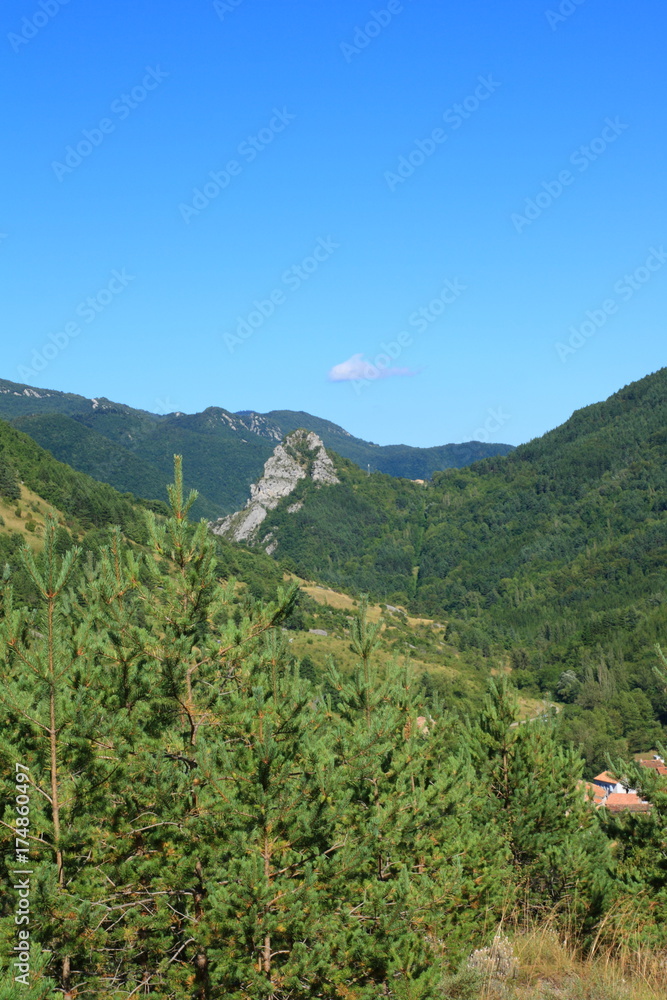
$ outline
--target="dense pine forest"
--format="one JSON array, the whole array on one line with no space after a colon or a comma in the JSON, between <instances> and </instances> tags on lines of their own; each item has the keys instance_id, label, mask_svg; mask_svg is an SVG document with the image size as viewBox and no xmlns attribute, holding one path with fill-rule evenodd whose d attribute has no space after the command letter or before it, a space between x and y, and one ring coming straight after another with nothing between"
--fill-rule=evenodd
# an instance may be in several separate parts
<instances>
[{"instance_id":1,"label":"dense pine forest","mask_svg":"<svg viewBox=\"0 0 667 1000\"><path fill-rule=\"evenodd\" d=\"M63 464L23 432L0 421L0 561L4 565L0 617L3 890L0 915L0 996L13 1000L154 997L164 1000L324 998L426 1000L658 997L664 992L667 790L658 770L640 766L636 758L662 749L667 718L667 622L664 607L666 370L574 415L564 426L508 455L437 474L426 484L366 472L332 452L340 484L320 488L306 476L266 520L280 542L274 555L213 536L184 486L180 458L166 503L123 493ZM589 780L605 770L651 805L639 813L597 807Z\"/></svg>"},{"instance_id":2,"label":"dense pine forest","mask_svg":"<svg viewBox=\"0 0 667 1000\"><path fill-rule=\"evenodd\" d=\"M112 528L97 546L72 546L55 517L47 521L41 551L23 547L16 576L25 597L14 601L11 570L5 574L0 639L2 654L3 893L0 933L5 997L186 998L471 998L479 996L514 932L545 922L583 955L592 949L660 951L665 945L667 792L655 772L618 759L616 771L654 804L650 814L611 814L595 808L581 780L585 765L577 746L564 746L552 712L517 726L517 695L505 674L490 678L480 711L462 712L426 696L407 660L380 656L378 624L370 623L363 598L348 633L356 667L343 673L333 662L322 677L303 676L285 631L297 599L295 586L277 587L271 601L255 598L248 587L230 577L224 554L203 523L191 524L178 462L167 516L145 511L146 536L134 541ZM655 667L664 667L658 648L646 652ZM492 964L475 960L491 944Z\"/></svg>"}]
</instances>

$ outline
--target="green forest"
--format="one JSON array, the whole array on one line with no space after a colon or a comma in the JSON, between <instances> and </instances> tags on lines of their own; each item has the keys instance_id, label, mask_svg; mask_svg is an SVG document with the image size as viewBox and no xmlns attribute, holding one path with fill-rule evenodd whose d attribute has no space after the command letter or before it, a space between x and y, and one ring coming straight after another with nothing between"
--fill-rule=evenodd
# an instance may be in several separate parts
<instances>
[{"instance_id":1,"label":"green forest","mask_svg":"<svg viewBox=\"0 0 667 1000\"><path fill-rule=\"evenodd\" d=\"M472 714L427 698L407 659L379 656L379 625L370 623L363 598L348 633L356 668L343 674L333 662L323 676L305 676L289 648L285 624L295 612L296 587L280 587L265 601L234 579L205 523L191 524L178 462L167 516L145 511L146 538L134 543L112 528L96 551L65 545L57 519L48 521L42 552L21 551L19 581L29 580L32 600L13 600L13 572L5 573L0 626L3 886L0 921L4 969L3 998L189 998L400 998L406 1000L478 997L484 985L483 966L470 959L499 935L544 922L579 950L665 948L667 792L654 772L619 759L612 766L654 803L651 813L610 815L595 809L581 781L585 764L577 747L564 745L552 712L517 726L517 696L506 675L489 679L481 708ZM646 650L664 699L666 661L657 648Z\"/></svg>"},{"instance_id":2,"label":"green forest","mask_svg":"<svg viewBox=\"0 0 667 1000\"><path fill-rule=\"evenodd\" d=\"M637 764L638 755L664 751L667 716L667 615L665 611L667 370L663 370L576 414L565 425L509 454L437 474L425 484L365 471L332 452L340 484L320 487L306 476L263 522L280 542L274 555L211 535L177 458L165 502L124 493L64 464L20 430L0 420L0 733L3 865L0 910L0 997L10 1000L123 1000L144 995L167 1000L299 1000L307 998L426 1000L658 1000L666 986L661 963L667 948L667 789L658 772ZM586 782L605 769L652 804L644 814L597 809ZM55 441L63 418L49 424Z\"/></svg>"},{"instance_id":3,"label":"green forest","mask_svg":"<svg viewBox=\"0 0 667 1000\"><path fill-rule=\"evenodd\" d=\"M667 719L662 692L653 672L653 647L666 634L665 573L667 551L667 369L660 370L600 403L576 412L564 425L500 458L490 458L463 469L440 472L424 486L382 475L367 476L349 462L336 461L341 485L320 489L308 479L264 521L263 535L272 532L279 542L274 558L301 576L407 608L412 612L447 622L447 640L458 650L491 665L499 661L512 666L514 684L529 693L553 696L564 705L559 720L565 742L573 739L585 754L589 777L606 767L607 756L650 749L660 737ZM298 498L304 506L294 514L287 509Z\"/></svg>"}]
</instances>

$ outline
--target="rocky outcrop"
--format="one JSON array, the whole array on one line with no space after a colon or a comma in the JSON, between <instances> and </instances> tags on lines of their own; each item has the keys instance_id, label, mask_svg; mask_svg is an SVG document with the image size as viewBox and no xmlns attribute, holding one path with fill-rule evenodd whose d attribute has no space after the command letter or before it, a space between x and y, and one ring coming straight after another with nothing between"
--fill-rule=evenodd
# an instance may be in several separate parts
<instances>
[{"instance_id":1,"label":"rocky outcrop","mask_svg":"<svg viewBox=\"0 0 667 1000\"><path fill-rule=\"evenodd\" d=\"M265 464L263 476L258 483L251 485L251 495L244 509L210 524L213 533L239 541L253 542L257 540L258 532L269 511L275 509L282 499L290 495L300 481L309 477L317 484L330 485L339 483L333 463L329 457L322 441L315 433L305 430L296 430L290 434L276 448ZM271 555L277 547L278 543L271 532L261 542ZM288 507L288 512L295 513L303 505L300 500Z\"/></svg>"}]
</instances>

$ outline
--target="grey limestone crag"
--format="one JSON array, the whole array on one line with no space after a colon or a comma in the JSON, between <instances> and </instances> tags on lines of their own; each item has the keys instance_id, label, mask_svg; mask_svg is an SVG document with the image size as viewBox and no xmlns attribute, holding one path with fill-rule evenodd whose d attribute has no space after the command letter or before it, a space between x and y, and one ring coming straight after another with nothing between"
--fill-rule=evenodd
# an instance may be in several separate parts
<instances>
[{"instance_id":1,"label":"grey limestone crag","mask_svg":"<svg viewBox=\"0 0 667 1000\"><path fill-rule=\"evenodd\" d=\"M265 464L262 478L256 483L251 485L251 495L244 509L210 524L213 533L236 540L252 542L256 540L259 527L266 518L268 511L275 509L282 499L290 495L300 481L309 477L317 484L330 485L339 483L334 464L328 455L321 439L313 432L301 429L291 433L279 444ZM272 536L266 536L267 550L274 551L278 544ZM296 512L303 504L295 503L288 508L290 512Z\"/></svg>"}]
</instances>

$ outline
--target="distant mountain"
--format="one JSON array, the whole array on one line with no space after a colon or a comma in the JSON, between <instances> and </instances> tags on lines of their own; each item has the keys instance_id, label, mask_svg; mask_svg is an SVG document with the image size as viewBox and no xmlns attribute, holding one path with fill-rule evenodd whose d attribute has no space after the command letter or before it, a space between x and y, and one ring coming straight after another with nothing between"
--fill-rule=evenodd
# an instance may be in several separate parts
<instances>
[{"instance_id":1,"label":"distant mountain","mask_svg":"<svg viewBox=\"0 0 667 1000\"><path fill-rule=\"evenodd\" d=\"M302 411L275 410L262 415L251 411L240 411L237 415L248 421L255 433L270 440L276 440L273 428L280 428L280 438L300 428L306 428L315 432L321 439L326 447L359 465L362 469L410 479L430 479L434 472L452 468L461 468L488 457L507 454L513 450L512 446L504 444L489 444L475 441L424 448L414 447L401 444L382 446L354 437L338 425Z\"/></svg>"},{"instance_id":2,"label":"distant mountain","mask_svg":"<svg viewBox=\"0 0 667 1000\"><path fill-rule=\"evenodd\" d=\"M486 644L522 634L534 641L565 641L587 627L591 636L604 635L658 608L667 625L664 598L667 586L667 368L621 390L604 402L581 409L560 427L502 457L489 458L468 468L441 472L424 486L381 475L366 476L349 462L334 456L338 483L323 488L306 476L295 481L290 492L267 511L259 534L248 541L265 549L268 536L272 553L300 575L411 606L416 613L462 617Z\"/></svg>"},{"instance_id":3,"label":"distant mountain","mask_svg":"<svg viewBox=\"0 0 667 1000\"><path fill-rule=\"evenodd\" d=\"M162 500L172 475L174 453L183 454L187 485L201 494L193 513L212 520L238 509L246 499L251 483L258 479L275 446L284 436L301 427L316 432L326 445L367 471L382 471L396 477L427 479L436 471L453 467L457 468L486 457L505 454L513 449L508 445L473 442L424 449L401 445L379 446L354 437L337 425L307 413L287 410L261 414L250 411L235 413L214 406L192 416L178 412L160 416L103 398L91 398L0 380L0 417L4 417L50 451L56 458L123 492L130 492L146 498Z\"/></svg>"}]
</instances>

